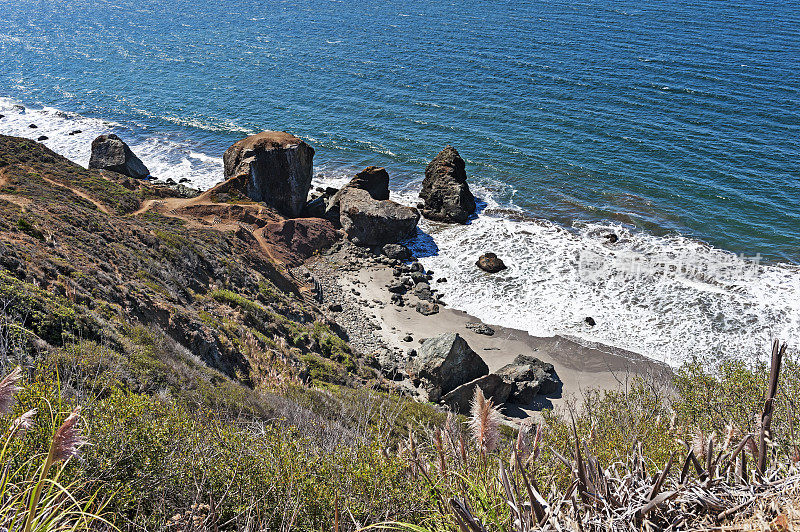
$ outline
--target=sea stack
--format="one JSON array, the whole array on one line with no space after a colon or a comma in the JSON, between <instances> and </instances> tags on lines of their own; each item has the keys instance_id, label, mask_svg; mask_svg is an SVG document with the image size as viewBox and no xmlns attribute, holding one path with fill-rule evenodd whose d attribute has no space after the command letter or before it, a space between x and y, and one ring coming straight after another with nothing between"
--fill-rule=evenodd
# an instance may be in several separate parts
<instances>
[{"instance_id":1,"label":"sea stack","mask_svg":"<svg viewBox=\"0 0 800 532\"><path fill-rule=\"evenodd\" d=\"M127 144L114 134L97 136L92 143L90 160L87 168L113 171L133 178L142 179L149 177L150 172L144 164L132 151Z\"/></svg>"},{"instance_id":2,"label":"sea stack","mask_svg":"<svg viewBox=\"0 0 800 532\"><path fill-rule=\"evenodd\" d=\"M468 187L464 161L453 147L448 145L427 165L421 191L419 195L424 201L421 211L425 218L436 221L464 224L476 209L475 199Z\"/></svg>"},{"instance_id":3,"label":"sea stack","mask_svg":"<svg viewBox=\"0 0 800 532\"><path fill-rule=\"evenodd\" d=\"M255 201L267 203L284 215L292 218L300 216L304 208L311 184L314 149L301 139L289 133L276 131L266 131L238 141L227 149L223 157L225 176L226 180L238 179L242 181L240 187L246 196Z\"/></svg>"}]
</instances>

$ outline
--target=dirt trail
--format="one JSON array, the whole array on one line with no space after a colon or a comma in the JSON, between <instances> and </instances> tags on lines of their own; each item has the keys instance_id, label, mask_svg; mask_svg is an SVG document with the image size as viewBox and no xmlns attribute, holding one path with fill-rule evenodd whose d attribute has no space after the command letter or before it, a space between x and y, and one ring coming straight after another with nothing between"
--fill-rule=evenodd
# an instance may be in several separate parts
<instances>
[{"instance_id":1,"label":"dirt trail","mask_svg":"<svg viewBox=\"0 0 800 532\"><path fill-rule=\"evenodd\" d=\"M75 188L59 182L55 181L43 176L41 176L43 180L53 185L60 187L65 188L69 190L74 194L88 201L94 205L102 212L108 215L112 214L110 210L103 204L98 201L87 194Z\"/></svg>"}]
</instances>

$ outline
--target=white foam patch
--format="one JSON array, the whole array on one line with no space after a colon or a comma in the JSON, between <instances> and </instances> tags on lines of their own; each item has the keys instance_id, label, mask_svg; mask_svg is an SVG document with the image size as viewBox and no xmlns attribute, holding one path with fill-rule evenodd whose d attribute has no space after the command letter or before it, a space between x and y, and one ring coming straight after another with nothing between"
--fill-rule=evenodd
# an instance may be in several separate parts
<instances>
[{"instance_id":1,"label":"white foam patch","mask_svg":"<svg viewBox=\"0 0 800 532\"><path fill-rule=\"evenodd\" d=\"M92 142L98 135L114 133L128 143L133 151L146 165L154 178L166 180L170 178L177 182L185 181L190 186L206 190L223 179L223 158L200 153L189 144L176 142L163 137L149 136L142 141L128 128L115 122L82 116L78 114L59 110L51 107L31 108L9 98L0 98L0 114L5 115L0 120L0 133L36 140L42 136L48 137L41 142L54 151L85 167L88 166ZM35 124L37 128L31 128L30 124Z\"/></svg>"},{"instance_id":2,"label":"white foam patch","mask_svg":"<svg viewBox=\"0 0 800 532\"><path fill-rule=\"evenodd\" d=\"M467 226L436 227L428 222L421 225L432 233L437 254L420 259L426 268L434 270L436 278L446 277L448 282L435 285L451 307L463 310L489 323L518 328L537 336L560 335L627 349L675 366L695 355L746 359L763 358L774 338L780 338L797 348L800 335L800 267L784 264L755 267L751 261L683 237L658 237L610 225L586 225L573 231L545 221L519 221L483 215ZM476 258L486 251L494 251L509 268L496 274L484 273L475 266ZM604 236L613 230L621 239L612 245ZM424 239L418 252L424 255L432 244ZM584 320L591 316L597 323L591 327Z\"/></svg>"}]
</instances>

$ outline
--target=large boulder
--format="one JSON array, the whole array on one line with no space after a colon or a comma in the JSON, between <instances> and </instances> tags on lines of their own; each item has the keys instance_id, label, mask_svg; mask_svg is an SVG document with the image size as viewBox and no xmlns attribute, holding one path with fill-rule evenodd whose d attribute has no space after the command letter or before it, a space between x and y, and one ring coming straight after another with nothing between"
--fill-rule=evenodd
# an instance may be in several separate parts
<instances>
[{"instance_id":1,"label":"large boulder","mask_svg":"<svg viewBox=\"0 0 800 532\"><path fill-rule=\"evenodd\" d=\"M383 245L389 243L394 243L413 235L420 217L419 213L416 209L404 206L390 200L374 200L367 191L355 188L348 188L341 197L340 204L340 223L348 238L357 245L364 246Z\"/></svg>"},{"instance_id":2,"label":"large boulder","mask_svg":"<svg viewBox=\"0 0 800 532\"><path fill-rule=\"evenodd\" d=\"M512 390L512 384L495 374L488 374L461 385L442 396L441 401L453 410L458 413L466 415L470 413L471 403L474 396L476 388L480 388L487 399L491 399L496 406L507 401Z\"/></svg>"},{"instance_id":3,"label":"large boulder","mask_svg":"<svg viewBox=\"0 0 800 532\"><path fill-rule=\"evenodd\" d=\"M389 200L389 174L383 167L369 166L357 174L339 191L326 201L326 218L331 219L339 216L341 200L344 194L353 189L358 189L366 191L373 200Z\"/></svg>"},{"instance_id":4,"label":"large boulder","mask_svg":"<svg viewBox=\"0 0 800 532\"><path fill-rule=\"evenodd\" d=\"M287 217L299 217L304 209L311 184L314 149L298 137L285 132L266 131L238 141L227 149L223 156L225 180L238 180L245 195L251 199L269 204Z\"/></svg>"},{"instance_id":5,"label":"large boulder","mask_svg":"<svg viewBox=\"0 0 800 532\"><path fill-rule=\"evenodd\" d=\"M425 340L418 350L415 365L418 377L423 381L423 385L428 394L429 400L436 402L445 394L464 384L489 373L488 367L478 354L473 351L462 337L456 333L448 333Z\"/></svg>"},{"instance_id":6,"label":"large boulder","mask_svg":"<svg viewBox=\"0 0 800 532\"><path fill-rule=\"evenodd\" d=\"M518 355L511 364L505 366L494 373L504 380L512 384L511 401L523 404L527 404L533 401L536 395L547 395L558 391L561 383L552 364L544 362L535 357L526 355Z\"/></svg>"},{"instance_id":7,"label":"large boulder","mask_svg":"<svg viewBox=\"0 0 800 532\"><path fill-rule=\"evenodd\" d=\"M114 134L97 136L91 144L91 154L88 168L93 169L100 169L112 171L134 178L141 179L149 177L150 172L144 164L132 151L127 144Z\"/></svg>"},{"instance_id":8,"label":"large boulder","mask_svg":"<svg viewBox=\"0 0 800 532\"><path fill-rule=\"evenodd\" d=\"M464 161L453 147L448 145L427 165L421 191L419 195L424 201L422 215L431 220L453 223L466 223L467 219L476 211L476 203L467 183Z\"/></svg>"}]
</instances>

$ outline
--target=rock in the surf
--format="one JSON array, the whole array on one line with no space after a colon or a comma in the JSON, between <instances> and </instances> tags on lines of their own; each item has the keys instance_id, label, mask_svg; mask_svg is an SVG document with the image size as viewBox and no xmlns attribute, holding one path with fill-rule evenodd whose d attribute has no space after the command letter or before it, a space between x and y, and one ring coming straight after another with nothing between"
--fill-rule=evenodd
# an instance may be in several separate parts
<instances>
[{"instance_id":1,"label":"rock in the surf","mask_svg":"<svg viewBox=\"0 0 800 532\"><path fill-rule=\"evenodd\" d=\"M150 172L144 164L131 150L127 144L114 134L97 136L91 144L91 154L88 168L93 169L100 169L112 171L134 178L143 179L149 176Z\"/></svg>"},{"instance_id":2,"label":"rock in the surf","mask_svg":"<svg viewBox=\"0 0 800 532\"><path fill-rule=\"evenodd\" d=\"M448 333L425 340L418 350L418 355L414 362L418 376L421 380L430 400L435 402L439 400L441 396L464 384L489 373L488 367L478 354L474 352L463 338L456 333Z\"/></svg>"},{"instance_id":3,"label":"rock in the surf","mask_svg":"<svg viewBox=\"0 0 800 532\"><path fill-rule=\"evenodd\" d=\"M384 245L388 243L395 243L412 235L415 230L420 217L419 213L416 209L404 206L390 200L374 200L367 191L355 188L346 189L340 199L340 223L348 238L354 243L360 246L367 246Z\"/></svg>"},{"instance_id":4,"label":"rock in the surf","mask_svg":"<svg viewBox=\"0 0 800 532\"><path fill-rule=\"evenodd\" d=\"M494 374L488 374L461 385L442 396L441 401L457 413L468 415L470 411L471 402L475 394L475 389L480 388L486 398L491 400L496 406L507 401L512 391L512 384L499 376Z\"/></svg>"},{"instance_id":5,"label":"rock in the surf","mask_svg":"<svg viewBox=\"0 0 800 532\"><path fill-rule=\"evenodd\" d=\"M226 182L230 181L250 199L266 203L288 217L299 217L305 206L311 184L314 149L301 139L289 133L276 131L266 131L238 141L227 149L223 157Z\"/></svg>"},{"instance_id":6,"label":"rock in the surf","mask_svg":"<svg viewBox=\"0 0 800 532\"><path fill-rule=\"evenodd\" d=\"M503 261L500 259L493 252L487 252L480 256L476 264L480 269L490 273L496 273L507 268Z\"/></svg>"},{"instance_id":7,"label":"rock in the surf","mask_svg":"<svg viewBox=\"0 0 800 532\"><path fill-rule=\"evenodd\" d=\"M427 165L421 191L419 195L424 201L422 215L428 219L452 223L465 223L476 210L475 198L472 194L466 181L465 163L454 147L448 145Z\"/></svg>"}]
</instances>

